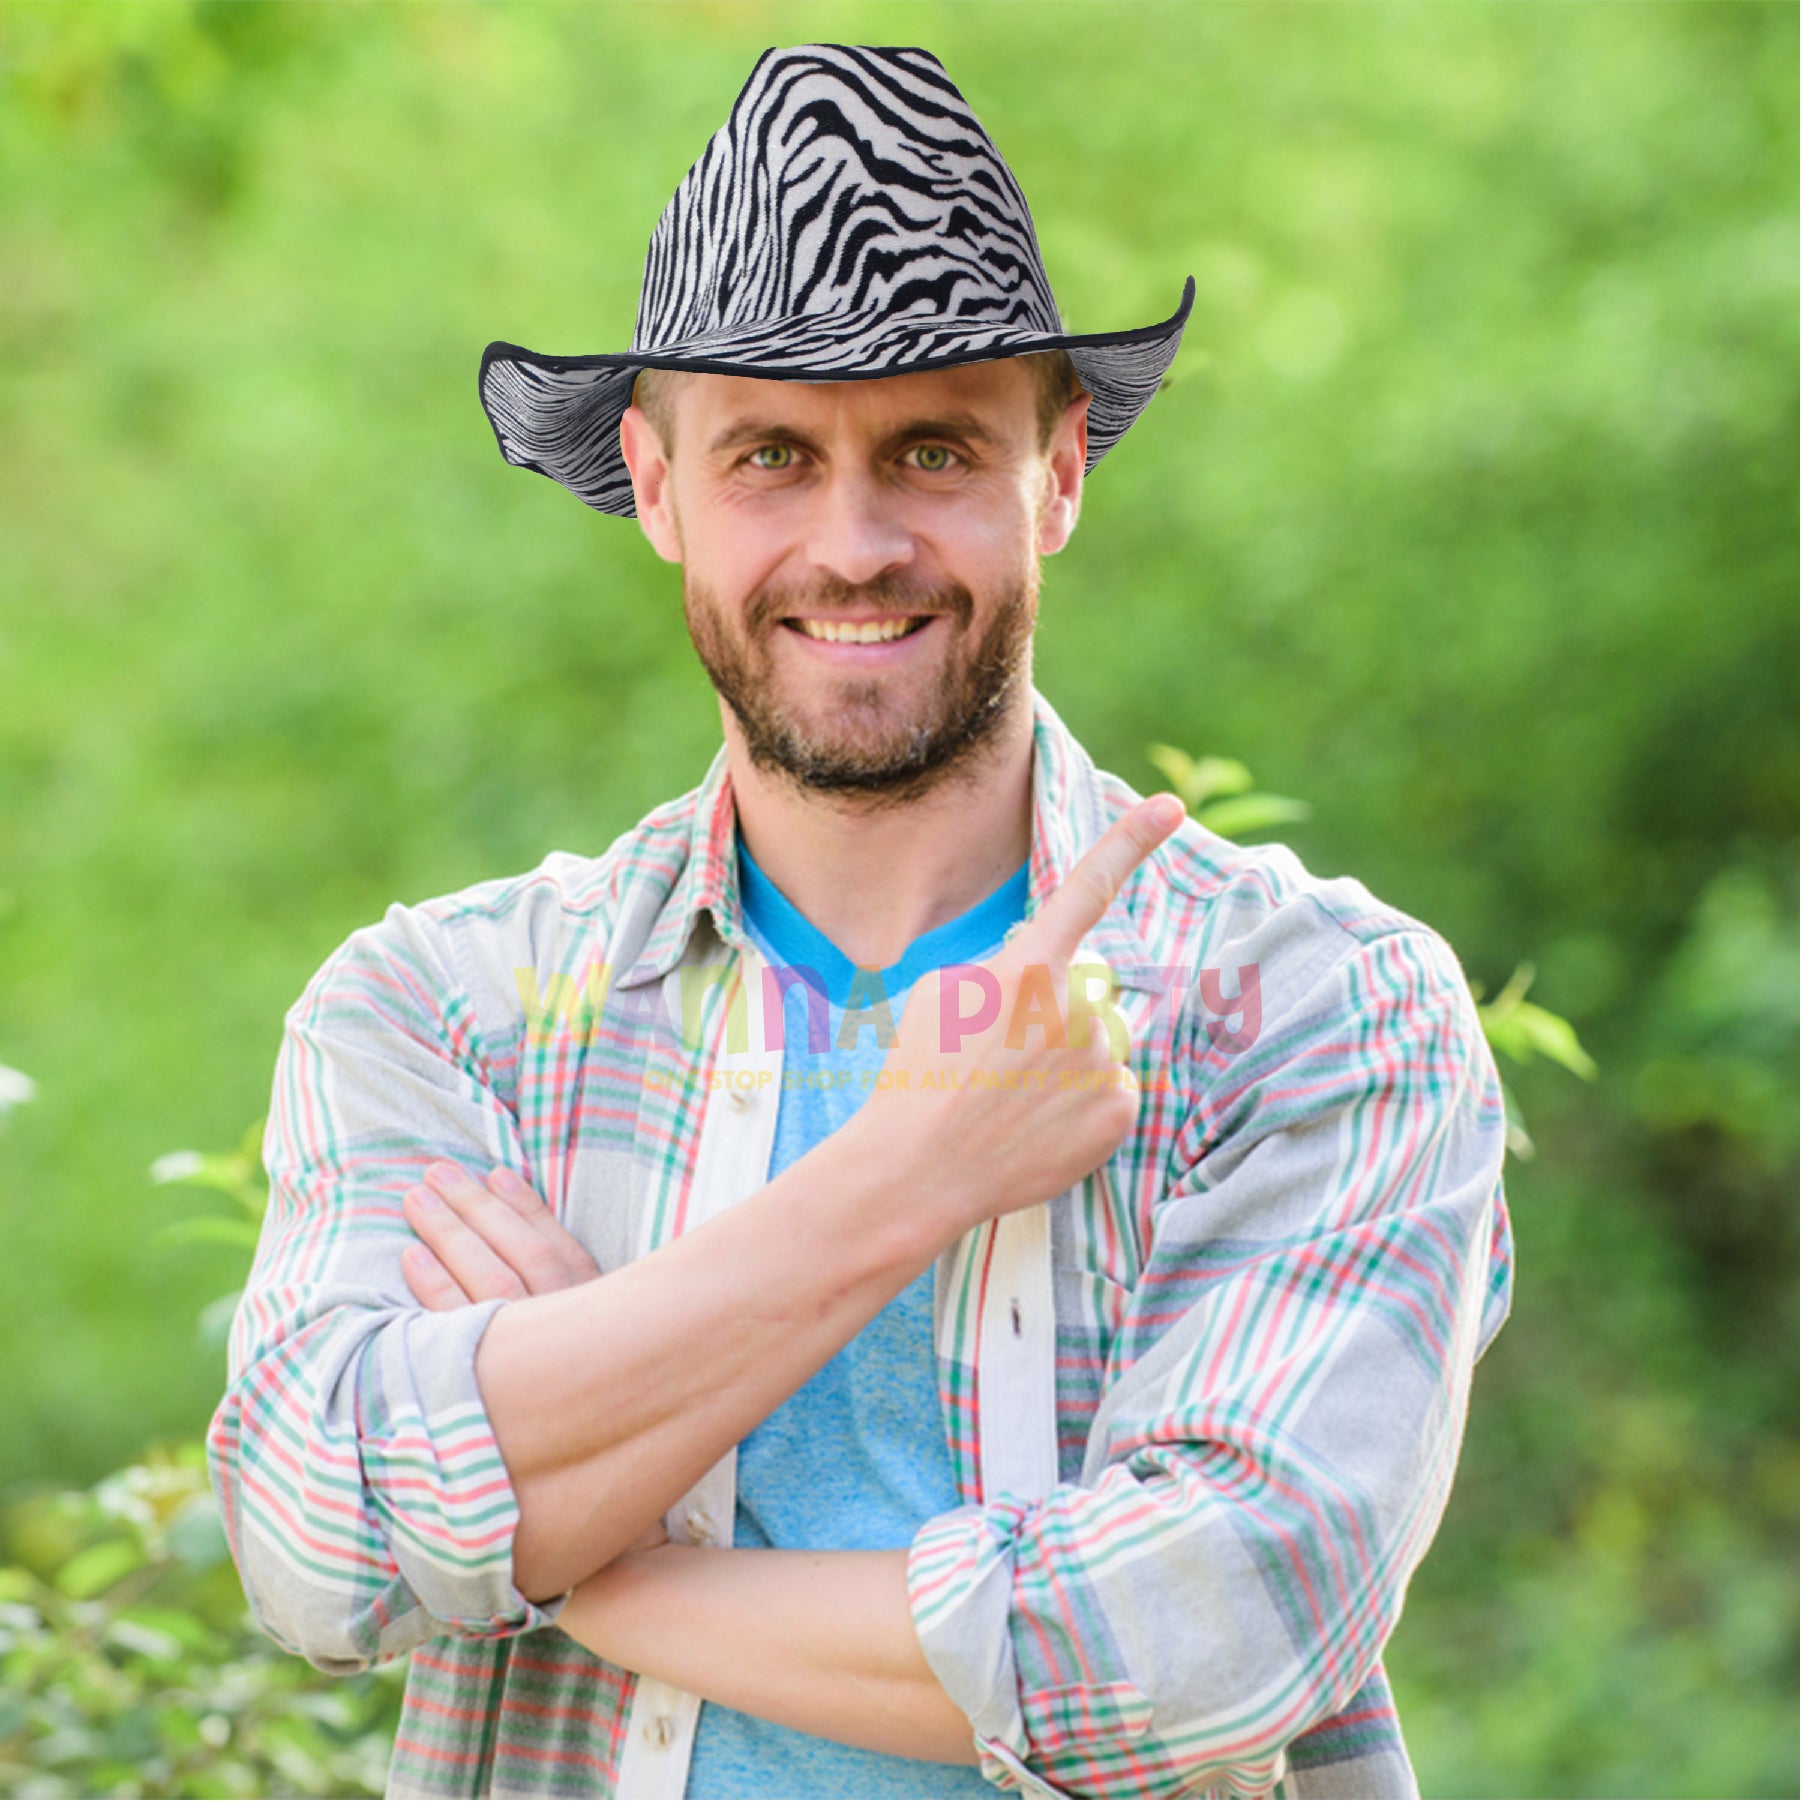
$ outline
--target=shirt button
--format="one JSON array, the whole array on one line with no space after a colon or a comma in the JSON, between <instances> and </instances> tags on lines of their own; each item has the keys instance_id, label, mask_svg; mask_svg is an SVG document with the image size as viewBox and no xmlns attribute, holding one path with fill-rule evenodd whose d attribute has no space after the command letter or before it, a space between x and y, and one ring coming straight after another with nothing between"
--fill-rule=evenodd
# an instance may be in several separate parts
<instances>
[{"instance_id":1,"label":"shirt button","mask_svg":"<svg viewBox=\"0 0 1801 1801\"><path fill-rule=\"evenodd\" d=\"M733 1108L741 1112L746 1110L750 1107L752 1100L752 1091L733 1084L727 1091L730 1102Z\"/></svg>"},{"instance_id":2,"label":"shirt button","mask_svg":"<svg viewBox=\"0 0 1801 1801\"><path fill-rule=\"evenodd\" d=\"M671 1715L659 1715L647 1723L644 1729L644 1735L648 1742L659 1749L666 1748L672 1743L675 1736L675 1721Z\"/></svg>"},{"instance_id":3,"label":"shirt button","mask_svg":"<svg viewBox=\"0 0 1801 1801\"><path fill-rule=\"evenodd\" d=\"M697 1508L687 1513L685 1522L690 1539L694 1544L704 1545L712 1543L714 1528L710 1515L703 1510Z\"/></svg>"}]
</instances>

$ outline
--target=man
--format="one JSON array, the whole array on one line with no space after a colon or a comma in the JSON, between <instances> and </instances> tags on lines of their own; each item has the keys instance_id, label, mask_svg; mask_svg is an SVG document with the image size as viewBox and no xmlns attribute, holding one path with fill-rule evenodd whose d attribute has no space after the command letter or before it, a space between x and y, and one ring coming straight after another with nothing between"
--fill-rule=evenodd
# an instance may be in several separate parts
<instances>
[{"instance_id":1,"label":"man","mask_svg":"<svg viewBox=\"0 0 1801 1801\"><path fill-rule=\"evenodd\" d=\"M1173 357L1191 297L1164 325L1084 339L1062 333L1022 195L939 63L921 49L810 46L767 53L656 229L632 352L571 359L490 345L481 393L504 454L641 528L681 576L690 635L720 698L725 743L704 781L593 858L552 854L538 870L388 913L331 957L288 1016L268 1133L271 1206L211 1440L214 1478L252 1605L284 1644L335 1670L413 1651L392 1788L422 1794L1367 1795L1416 1793L1379 1658L1448 1497L1474 1365L1507 1314L1511 1277L1499 1088L1458 963L1441 938L1348 879L1317 880L1284 848L1233 846L1095 767L1030 680L1039 565L1075 528L1083 477L1140 413Z\"/></svg>"}]
</instances>

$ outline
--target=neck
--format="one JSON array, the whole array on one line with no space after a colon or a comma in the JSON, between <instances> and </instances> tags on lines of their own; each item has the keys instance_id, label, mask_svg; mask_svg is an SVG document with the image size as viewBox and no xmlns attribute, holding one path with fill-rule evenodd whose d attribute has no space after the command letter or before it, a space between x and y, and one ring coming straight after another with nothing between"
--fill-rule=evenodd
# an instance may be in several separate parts
<instances>
[{"instance_id":1,"label":"neck","mask_svg":"<svg viewBox=\"0 0 1801 1801\"><path fill-rule=\"evenodd\" d=\"M970 758L951 769L927 792L901 805L870 804L853 796L810 791L752 766L734 717L722 706L729 769L740 831L751 854L776 887L858 966L887 968L897 962L915 938L959 916L1005 882L1030 853L1032 718L1030 686L1024 682L1004 718Z\"/></svg>"}]
</instances>

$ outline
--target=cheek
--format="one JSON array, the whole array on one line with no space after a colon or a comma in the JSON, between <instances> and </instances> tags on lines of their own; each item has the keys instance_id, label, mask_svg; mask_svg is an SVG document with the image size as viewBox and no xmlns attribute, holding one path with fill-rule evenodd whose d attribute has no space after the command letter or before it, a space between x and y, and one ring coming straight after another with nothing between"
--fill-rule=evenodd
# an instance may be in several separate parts
<instances>
[{"instance_id":1,"label":"cheek","mask_svg":"<svg viewBox=\"0 0 1801 1801\"><path fill-rule=\"evenodd\" d=\"M691 580L698 580L716 594L743 594L755 589L759 570L767 561L764 529L741 509L721 503L713 495L689 491L675 496L675 507L679 513L683 567Z\"/></svg>"},{"instance_id":2,"label":"cheek","mask_svg":"<svg viewBox=\"0 0 1801 1801\"><path fill-rule=\"evenodd\" d=\"M693 497L688 544L692 556L704 560L713 578L725 590L749 591L768 578L806 537L799 509L769 505L768 498L723 488Z\"/></svg>"},{"instance_id":3,"label":"cheek","mask_svg":"<svg viewBox=\"0 0 1801 1801\"><path fill-rule=\"evenodd\" d=\"M1003 492L971 496L938 522L937 539L944 555L979 578L1011 577L1032 558L1037 528L1029 491L1009 485Z\"/></svg>"}]
</instances>

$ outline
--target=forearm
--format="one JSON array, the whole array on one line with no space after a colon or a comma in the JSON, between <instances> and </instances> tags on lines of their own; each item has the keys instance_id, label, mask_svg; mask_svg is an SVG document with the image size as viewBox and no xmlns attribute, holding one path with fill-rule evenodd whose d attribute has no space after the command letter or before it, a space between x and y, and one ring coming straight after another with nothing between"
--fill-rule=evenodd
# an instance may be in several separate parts
<instances>
[{"instance_id":1,"label":"forearm","mask_svg":"<svg viewBox=\"0 0 1801 1801\"><path fill-rule=\"evenodd\" d=\"M913 1627L906 1582L907 1551L839 1552L707 1550L670 1546L622 1557L578 1588L558 1620L560 1628L607 1660L765 1720L870 1750L938 1762L977 1763L972 1729L928 1666Z\"/></svg>"},{"instance_id":2,"label":"forearm","mask_svg":"<svg viewBox=\"0 0 1801 1801\"><path fill-rule=\"evenodd\" d=\"M920 1188L865 1153L849 1128L817 1146L756 1195L643 1258L580 1286L502 1307L482 1339L475 1369L520 1507L513 1575L522 1592L537 1600L559 1594L615 1557L929 1264L958 1228L934 1224L921 1207Z\"/></svg>"}]
</instances>

